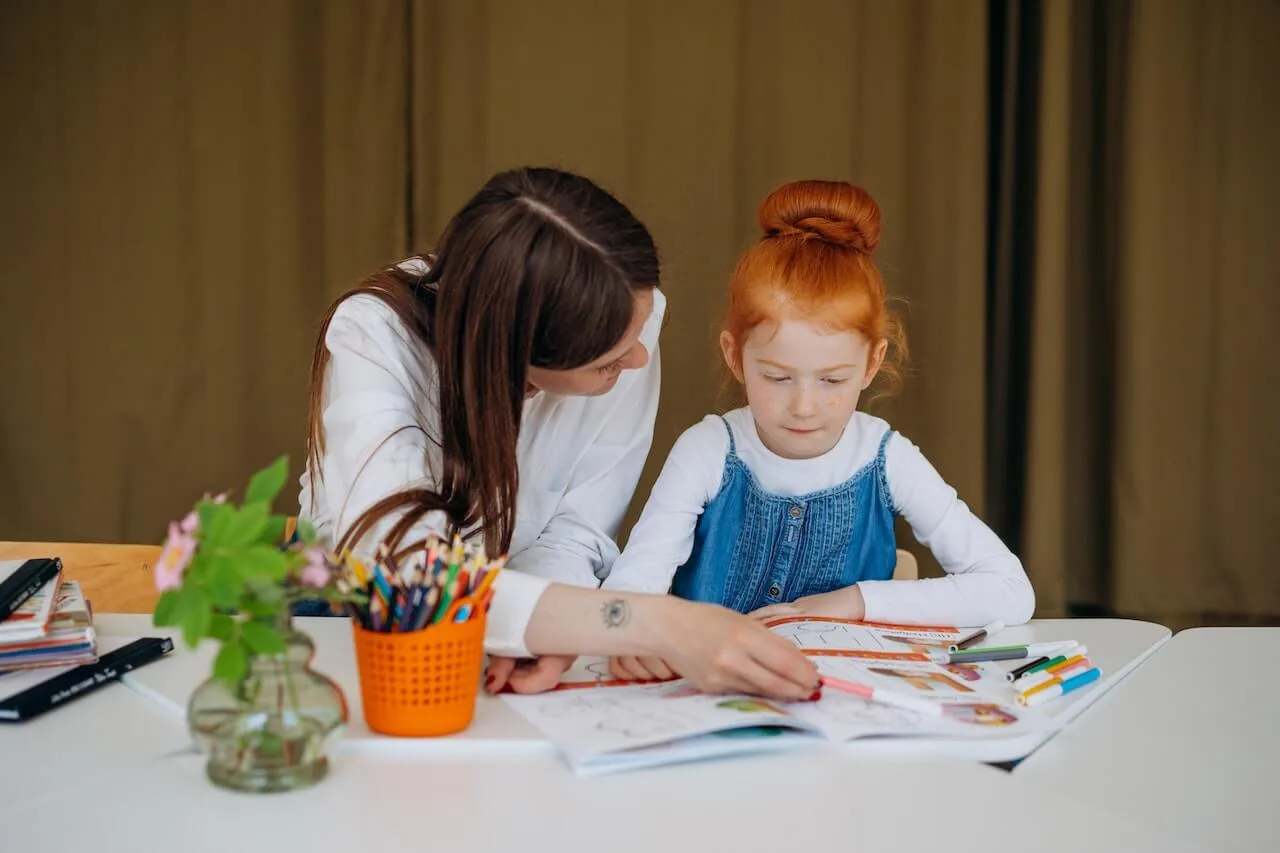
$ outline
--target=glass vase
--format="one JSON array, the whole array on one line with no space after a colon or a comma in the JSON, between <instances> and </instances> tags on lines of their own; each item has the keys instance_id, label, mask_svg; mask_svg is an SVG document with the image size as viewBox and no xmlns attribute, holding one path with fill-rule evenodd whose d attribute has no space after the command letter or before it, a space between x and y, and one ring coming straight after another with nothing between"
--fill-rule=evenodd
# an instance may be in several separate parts
<instances>
[{"instance_id":1,"label":"glass vase","mask_svg":"<svg viewBox=\"0 0 1280 853\"><path fill-rule=\"evenodd\" d=\"M328 752L349 719L345 697L333 681L310 668L315 646L307 635L294 629L287 616L281 628L287 646L283 654L250 656L245 675L232 691L222 680L211 678L194 691L188 705L188 724L196 744L207 757L206 772L211 781L226 788L254 792L287 791L307 787L323 779L328 771Z\"/></svg>"}]
</instances>

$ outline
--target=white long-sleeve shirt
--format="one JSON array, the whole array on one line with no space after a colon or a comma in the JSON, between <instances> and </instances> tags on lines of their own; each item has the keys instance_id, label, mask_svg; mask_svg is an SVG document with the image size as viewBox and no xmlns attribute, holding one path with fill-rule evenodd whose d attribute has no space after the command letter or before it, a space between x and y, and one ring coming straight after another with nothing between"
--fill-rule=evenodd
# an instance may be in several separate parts
<instances>
[{"instance_id":1,"label":"white long-sleeve shirt","mask_svg":"<svg viewBox=\"0 0 1280 853\"><path fill-rule=\"evenodd\" d=\"M917 624L980 625L999 620L1011 625L1026 622L1034 611L1034 592L1019 560L989 528L972 513L912 442L896 432L886 446L886 474L894 510L906 519L918 540L930 548L947 576L910 582L860 581L868 620ZM668 591L676 569L690 558L698 517L719 491L729 444L724 422L713 414L687 430L675 443L641 516L604 586L611 589L659 593ZM889 425L884 420L859 412L854 414L836 445L824 455L808 459L787 459L774 454L761 442L748 407L724 415L734 433L736 452L766 491L791 497L837 486L874 459Z\"/></svg>"},{"instance_id":2,"label":"white long-sleeve shirt","mask_svg":"<svg viewBox=\"0 0 1280 853\"><path fill-rule=\"evenodd\" d=\"M596 397L570 397L539 393L525 402L518 444L519 488L507 570L497 580L487 626L486 649L496 655L527 656L523 635L536 604L549 581L596 587L619 555L615 540L651 445L660 387L658 340L666 299L655 289L653 312L641 331L641 341L651 355L645 368L623 372L613 390ZM377 501L408 487L436 485L440 462L437 372L430 349L409 333L392 309L376 296L361 294L342 301L331 319L324 343L329 352L322 404L322 422L326 444L318 476L308 468L301 477L300 516L312 522L322 540L333 545L360 515ZM409 534L409 540L446 529L444 513L432 513ZM359 544L364 551L381 542L399 514L392 513Z\"/></svg>"}]
</instances>

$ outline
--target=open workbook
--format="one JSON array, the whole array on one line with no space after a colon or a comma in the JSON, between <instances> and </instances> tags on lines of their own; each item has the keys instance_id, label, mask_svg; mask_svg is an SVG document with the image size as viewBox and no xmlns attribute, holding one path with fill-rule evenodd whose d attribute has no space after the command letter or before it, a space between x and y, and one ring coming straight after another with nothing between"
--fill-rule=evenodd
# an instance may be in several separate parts
<instances>
[{"instance_id":1,"label":"open workbook","mask_svg":"<svg viewBox=\"0 0 1280 853\"><path fill-rule=\"evenodd\" d=\"M808 743L885 736L967 738L1013 737L1054 727L1048 716L1017 706L1003 666L989 663L942 664L931 661L927 652L948 646L964 634L949 627L912 627L799 617L775 620L769 628L793 642L812 657L821 674L941 704L944 713L934 716L888 706L829 688L814 702L781 703L748 696L712 696L699 693L682 680L638 685L611 680L606 660L581 658L555 691L538 695L505 695L506 701L557 745L576 772L586 775L740 753L796 748Z\"/></svg>"}]
</instances>

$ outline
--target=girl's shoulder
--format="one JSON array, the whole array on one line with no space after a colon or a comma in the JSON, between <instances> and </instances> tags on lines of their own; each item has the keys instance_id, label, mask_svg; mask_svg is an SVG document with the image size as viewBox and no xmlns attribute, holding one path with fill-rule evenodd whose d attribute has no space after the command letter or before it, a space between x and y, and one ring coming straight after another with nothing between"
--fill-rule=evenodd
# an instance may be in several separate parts
<instances>
[{"instance_id":1,"label":"girl's shoulder","mask_svg":"<svg viewBox=\"0 0 1280 853\"><path fill-rule=\"evenodd\" d=\"M894 432L893 428L886 420L862 411L856 411L851 419L850 425L862 440L879 445L884 439L887 434Z\"/></svg>"},{"instance_id":2,"label":"girl's shoulder","mask_svg":"<svg viewBox=\"0 0 1280 853\"><path fill-rule=\"evenodd\" d=\"M676 445L683 452L722 459L727 455L730 442L726 421L733 412L723 415L709 414L685 430L677 440Z\"/></svg>"}]
</instances>

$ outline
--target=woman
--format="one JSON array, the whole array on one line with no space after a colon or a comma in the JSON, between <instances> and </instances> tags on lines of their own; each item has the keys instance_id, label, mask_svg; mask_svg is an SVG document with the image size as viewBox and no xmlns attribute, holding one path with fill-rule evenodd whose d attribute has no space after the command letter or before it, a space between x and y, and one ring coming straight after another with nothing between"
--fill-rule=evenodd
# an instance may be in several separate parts
<instances>
[{"instance_id":1,"label":"woman","mask_svg":"<svg viewBox=\"0 0 1280 853\"><path fill-rule=\"evenodd\" d=\"M449 223L435 252L374 275L335 303L322 329L312 367L307 470L302 477L301 512L334 547L367 551L382 541L399 552L413 547L430 531L481 536L490 554L510 554L489 614L486 648L493 657L486 687L532 692L552 687L576 654L630 654L664 659L705 691L753 691L781 698L805 697L817 687L816 670L796 649L737 613L662 596L601 592L596 588L618 555L614 540L651 443L659 386L657 343L665 302L658 290L658 262L651 235L619 201L583 177L551 169L519 169L495 175ZM531 657L536 664L516 669L515 660Z\"/></svg>"}]
</instances>

